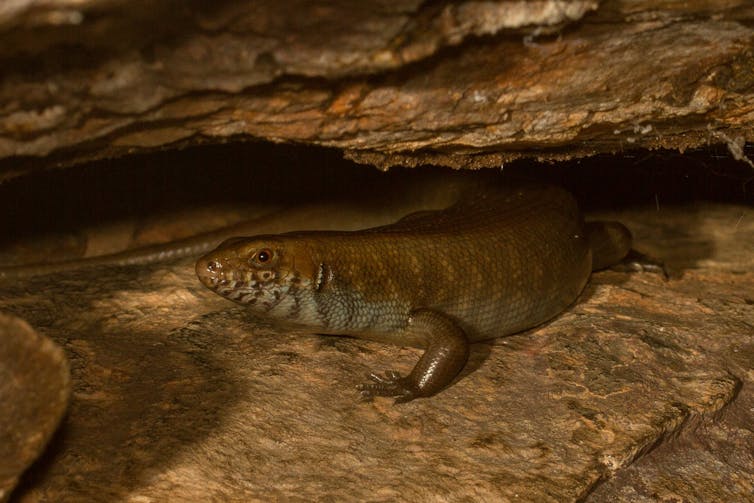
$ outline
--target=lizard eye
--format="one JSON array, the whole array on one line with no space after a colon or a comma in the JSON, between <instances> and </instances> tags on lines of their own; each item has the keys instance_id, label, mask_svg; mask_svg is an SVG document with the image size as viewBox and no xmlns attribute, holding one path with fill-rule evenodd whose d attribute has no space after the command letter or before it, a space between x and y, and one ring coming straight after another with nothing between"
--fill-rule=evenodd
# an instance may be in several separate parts
<instances>
[{"instance_id":1,"label":"lizard eye","mask_svg":"<svg viewBox=\"0 0 754 503\"><path fill-rule=\"evenodd\" d=\"M252 261L257 264L262 265L266 264L270 262L273 256L273 252L270 250L265 248L256 252L252 257Z\"/></svg>"}]
</instances>

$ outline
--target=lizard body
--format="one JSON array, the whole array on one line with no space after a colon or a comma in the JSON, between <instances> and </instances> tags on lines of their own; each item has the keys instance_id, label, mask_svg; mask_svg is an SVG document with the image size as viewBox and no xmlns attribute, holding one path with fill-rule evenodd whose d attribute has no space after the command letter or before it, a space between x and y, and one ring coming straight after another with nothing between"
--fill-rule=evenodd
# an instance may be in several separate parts
<instances>
[{"instance_id":1,"label":"lizard body","mask_svg":"<svg viewBox=\"0 0 754 503\"><path fill-rule=\"evenodd\" d=\"M594 268L606 267L621 260L630 249L630 232L618 222L596 222L585 224L572 195L555 187L524 186L506 189L486 189L470 193L446 209L414 213L393 224L357 231L306 231L230 239L198 261L195 269L200 280L216 293L247 306L257 314L285 325L294 325L317 333L354 336L398 345L422 347L427 349L408 377L389 371L384 377L372 374L373 382L360 386L365 399L376 395L395 396L397 402L433 395L450 384L468 361L469 343L515 333L542 323L560 313L578 297Z\"/></svg>"}]
</instances>

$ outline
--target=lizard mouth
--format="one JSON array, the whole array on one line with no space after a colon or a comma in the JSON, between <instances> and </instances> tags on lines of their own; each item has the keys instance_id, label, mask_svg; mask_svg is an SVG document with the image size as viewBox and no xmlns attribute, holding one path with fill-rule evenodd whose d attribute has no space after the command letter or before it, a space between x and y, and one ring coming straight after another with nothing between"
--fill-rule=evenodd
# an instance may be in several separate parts
<instances>
[{"instance_id":1,"label":"lizard mouth","mask_svg":"<svg viewBox=\"0 0 754 503\"><path fill-rule=\"evenodd\" d=\"M218 261L206 260L202 258L196 263L195 270L197 277L205 287L222 296L232 300L237 299L243 292L241 282L234 279L229 279L223 271L222 266Z\"/></svg>"},{"instance_id":2,"label":"lizard mouth","mask_svg":"<svg viewBox=\"0 0 754 503\"><path fill-rule=\"evenodd\" d=\"M286 296L287 290L286 286L289 273L285 272L277 281L260 281L250 274L234 274L234 270L224 270L222 262L212 257L202 257L196 262L195 271L197 276L204 286L223 297L243 305L260 307L267 311L271 310L278 306Z\"/></svg>"}]
</instances>

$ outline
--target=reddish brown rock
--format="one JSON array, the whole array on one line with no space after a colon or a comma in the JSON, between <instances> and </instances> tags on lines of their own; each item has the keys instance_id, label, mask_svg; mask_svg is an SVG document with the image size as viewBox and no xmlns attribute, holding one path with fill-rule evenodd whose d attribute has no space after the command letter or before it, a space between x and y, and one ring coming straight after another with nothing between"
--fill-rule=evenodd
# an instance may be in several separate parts
<instances>
[{"instance_id":1,"label":"reddish brown rock","mask_svg":"<svg viewBox=\"0 0 754 503\"><path fill-rule=\"evenodd\" d=\"M0 501L6 501L24 470L40 455L55 431L68 405L71 384L68 363L62 349L48 338L38 334L25 322L15 317L0 313L0 405L0 494Z\"/></svg>"},{"instance_id":2,"label":"reddish brown rock","mask_svg":"<svg viewBox=\"0 0 754 503\"><path fill-rule=\"evenodd\" d=\"M754 7L747 0L673 2L576 1L420 2L416 1L322 2L287 0L256 2L215 1L209 9L204 2L47 1L18 0L0 11L0 158L51 155L50 159L0 164L0 180L40 167L198 143L250 139L297 142L341 148L348 158L379 166L431 164L459 167L492 167L516 158L563 159L640 147L683 150L712 143L726 144L734 151L753 139L754 107L752 60Z\"/></svg>"}]
</instances>

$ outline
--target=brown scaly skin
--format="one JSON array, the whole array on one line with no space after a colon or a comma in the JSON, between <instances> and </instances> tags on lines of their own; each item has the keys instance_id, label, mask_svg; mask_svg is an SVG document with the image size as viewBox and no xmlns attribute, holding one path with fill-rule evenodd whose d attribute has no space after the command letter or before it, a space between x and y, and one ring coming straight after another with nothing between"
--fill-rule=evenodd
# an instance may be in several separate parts
<instances>
[{"instance_id":1,"label":"brown scaly skin","mask_svg":"<svg viewBox=\"0 0 754 503\"><path fill-rule=\"evenodd\" d=\"M462 370L468 358L469 343L515 333L535 326L559 314L578 297L594 268L603 268L621 260L630 249L630 233L622 224L594 222L585 225L572 196L559 188L527 186L507 189L487 189L469 193L448 209L413 214L391 225L352 232L311 231L230 239L196 262L196 272L201 282L218 294L249 307L257 314L285 325L302 327L316 333L354 336L404 346L421 347L427 349L411 373L405 377L391 371L382 376L371 374L372 382L359 386L363 397L394 396L400 402L433 395L448 386Z\"/></svg>"}]
</instances>

